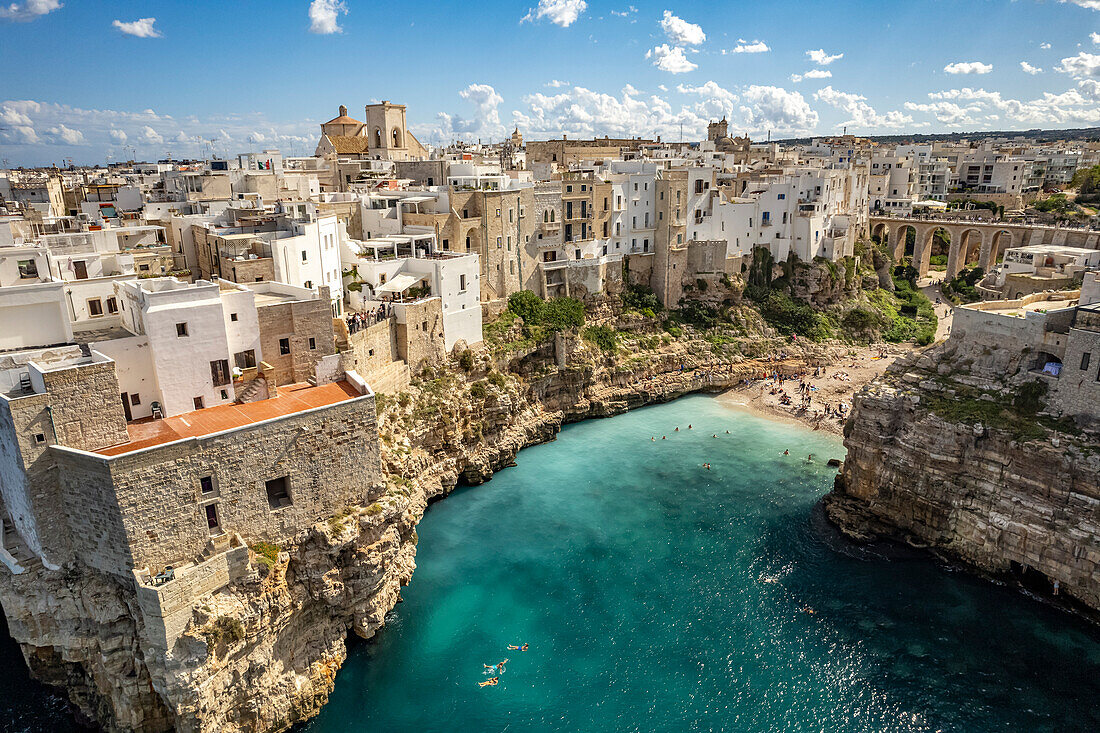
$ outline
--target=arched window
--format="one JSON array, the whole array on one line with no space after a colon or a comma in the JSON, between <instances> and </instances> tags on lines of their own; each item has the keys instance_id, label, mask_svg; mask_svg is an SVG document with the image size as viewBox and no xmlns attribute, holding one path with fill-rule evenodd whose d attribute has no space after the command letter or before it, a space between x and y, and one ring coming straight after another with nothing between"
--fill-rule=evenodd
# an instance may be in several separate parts
<instances>
[{"instance_id":1,"label":"arched window","mask_svg":"<svg viewBox=\"0 0 1100 733\"><path fill-rule=\"evenodd\" d=\"M399 148L401 147L400 131L395 127L391 132L392 147Z\"/></svg>"},{"instance_id":2,"label":"arched window","mask_svg":"<svg viewBox=\"0 0 1100 733\"><path fill-rule=\"evenodd\" d=\"M375 134L375 147L378 148L382 147L382 134L380 129L376 127Z\"/></svg>"}]
</instances>

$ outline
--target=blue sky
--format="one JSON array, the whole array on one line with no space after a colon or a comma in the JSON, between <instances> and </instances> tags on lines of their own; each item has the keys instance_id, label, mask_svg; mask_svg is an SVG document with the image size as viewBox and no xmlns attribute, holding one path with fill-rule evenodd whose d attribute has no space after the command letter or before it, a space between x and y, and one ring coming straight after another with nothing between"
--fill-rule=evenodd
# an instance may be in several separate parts
<instances>
[{"instance_id":1,"label":"blue sky","mask_svg":"<svg viewBox=\"0 0 1100 733\"><path fill-rule=\"evenodd\" d=\"M409 125L422 140L498 139L517 124L526 136L659 135L671 140L700 138L707 120L726 115L733 130L757 137L852 132L867 134L1100 126L1100 0L835 0L824 2L713 0L707 2L552 0L521 2L314 0L129 1L79 0L4 0L0 7L0 59L6 72L0 92L0 158L19 165L146 158L196 156L212 150L222 156L272 146L297 155L312 153L320 122L335 116L339 103L361 118L364 103L385 99L407 104Z\"/></svg>"}]
</instances>

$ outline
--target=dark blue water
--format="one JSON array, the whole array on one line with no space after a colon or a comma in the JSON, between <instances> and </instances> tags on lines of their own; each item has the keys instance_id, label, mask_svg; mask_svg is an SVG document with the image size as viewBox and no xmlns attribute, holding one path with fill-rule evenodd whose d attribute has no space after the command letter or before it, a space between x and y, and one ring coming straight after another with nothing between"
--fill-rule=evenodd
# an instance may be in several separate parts
<instances>
[{"instance_id":1,"label":"dark blue water","mask_svg":"<svg viewBox=\"0 0 1100 733\"><path fill-rule=\"evenodd\" d=\"M695 397L613 418L567 427L556 442L522 451L517 464L483 486L461 490L431 508L419 528L418 570L386 627L372 642L354 642L328 707L304 729L310 733L420 731L1100 731L1100 640L1091 627L1016 593L924 561L892 562L860 560L829 548L811 520L813 506L833 480L823 460L843 453L836 439L730 410L711 398ZM36 691L18 666L7 664L0 686L28 699L0 699L0 730L58 730L59 711L45 707L38 728L26 724ZM497 687L479 688L484 665L511 658ZM528 652L507 651L506 644L529 642Z\"/></svg>"}]
</instances>

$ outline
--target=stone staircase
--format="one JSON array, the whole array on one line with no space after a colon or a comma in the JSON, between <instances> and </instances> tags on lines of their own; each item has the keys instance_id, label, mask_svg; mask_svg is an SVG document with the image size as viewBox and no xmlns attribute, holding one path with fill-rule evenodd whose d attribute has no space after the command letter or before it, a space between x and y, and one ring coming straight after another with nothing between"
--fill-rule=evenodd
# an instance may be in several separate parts
<instances>
[{"instance_id":1,"label":"stone staircase","mask_svg":"<svg viewBox=\"0 0 1100 733\"><path fill-rule=\"evenodd\" d=\"M261 375L250 381L240 390L236 392L235 403L242 404L259 400L266 399L268 395L267 382L266 378Z\"/></svg>"},{"instance_id":2,"label":"stone staircase","mask_svg":"<svg viewBox=\"0 0 1100 733\"><path fill-rule=\"evenodd\" d=\"M3 543L0 549L0 561L14 574L19 574L42 567L42 562L26 545L10 521L3 521Z\"/></svg>"}]
</instances>

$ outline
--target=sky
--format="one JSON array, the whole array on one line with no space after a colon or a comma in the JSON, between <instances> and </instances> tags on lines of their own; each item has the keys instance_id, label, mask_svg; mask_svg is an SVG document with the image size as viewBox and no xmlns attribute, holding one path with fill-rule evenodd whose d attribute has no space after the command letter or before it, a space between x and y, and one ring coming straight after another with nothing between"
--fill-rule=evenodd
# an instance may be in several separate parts
<instances>
[{"instance_id":1,"label":"sky","mask_svg":"<svg viewBox=\"0 0 1100 733\"><path fill-rule=\"evenodd\" d=\"M407 105L408 126L424 143L501 139L517 126L526 138L658 135L669 141L701 139L708 121L726 116L730 131L757 139L841 133L893 134L1100 126L1100 0L630 0L480 0L0 0L0 162L5 166L98 163L122 160L222 156L277 147L288 155L312 155L322 122L336 116L341 103L359 120L365 104L385 100Z\"/></svg>"}]
</instances>

